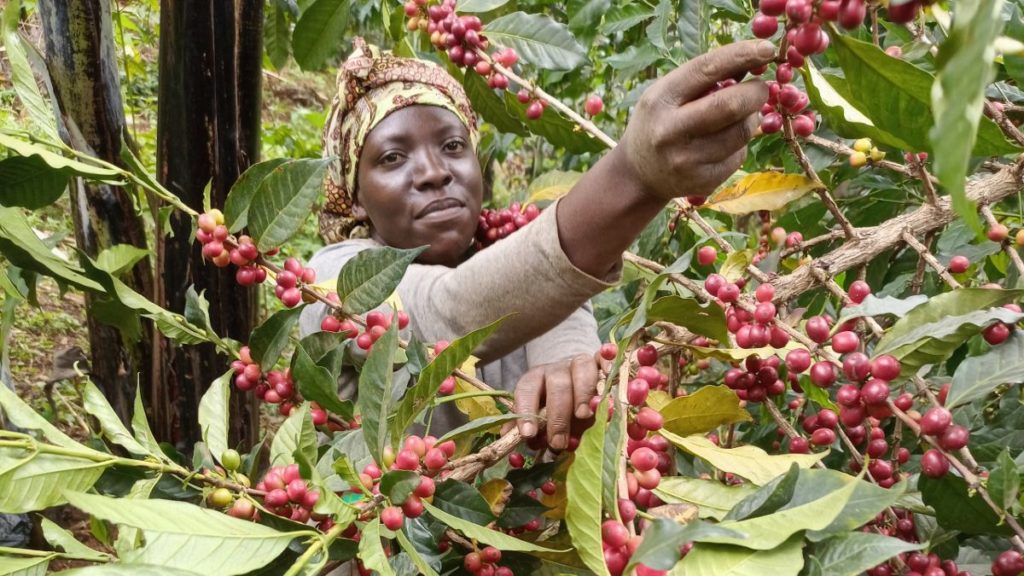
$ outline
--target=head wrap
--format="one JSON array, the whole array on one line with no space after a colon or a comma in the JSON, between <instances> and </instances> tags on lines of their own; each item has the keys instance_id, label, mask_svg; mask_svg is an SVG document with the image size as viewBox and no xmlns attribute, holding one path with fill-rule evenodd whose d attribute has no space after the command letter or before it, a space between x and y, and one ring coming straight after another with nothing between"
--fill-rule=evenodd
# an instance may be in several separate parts
<instances>
[{"instance_id":1,"label":"head wrap","mask_svg":"<svg viewBox=\"0 0 1024 576\"><path fill-rule=\"evenodd\" d=\"M438 106L452 111L468 128L472 147L477 145L476 118L464 90L459 82L438 65L417 59L395 57L365 43L362 38L355 38L353 52L339 70L336 82L338 88L323 131L323 156L337 158L328 165L324 186L326 201L319 215L319 234L327 244L339 242L349 237L365 236L365 229L356 229L361 224L352 217L352 202L356 192L358 163L366 138L372 129L394 111L417 104Z\"/></svg>"}]
</instances>

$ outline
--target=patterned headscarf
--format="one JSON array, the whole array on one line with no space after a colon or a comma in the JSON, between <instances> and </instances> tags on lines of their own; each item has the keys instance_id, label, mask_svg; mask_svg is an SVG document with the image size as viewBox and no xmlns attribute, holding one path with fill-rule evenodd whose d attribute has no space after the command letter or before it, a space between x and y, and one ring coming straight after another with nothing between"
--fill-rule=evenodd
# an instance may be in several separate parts
<instances>
[{"instance_id":1,"label":"patterned headscarf","mask_svg":"<svg viewBox=\"0 0 1024 576\"><path fill-rule=\"evenodd\" d=\"M466 94L459 82L438 65L417 59L403 58L381 53L379 48L366 44L362 38L355 38L353 53L340 68L336 79L337 91L323 131L323 156L338 158L328 165L324 186L326 202L319 215L319 233L327 245L352 237L365 236L366 232L352 216L352 200L356 192L358 163L366 138L372 129L391 113L411 105L423 104L442 107L453 112L468 128L472 145L475 149L477 142L476 118Z\"/></svg>"}]
</instances>

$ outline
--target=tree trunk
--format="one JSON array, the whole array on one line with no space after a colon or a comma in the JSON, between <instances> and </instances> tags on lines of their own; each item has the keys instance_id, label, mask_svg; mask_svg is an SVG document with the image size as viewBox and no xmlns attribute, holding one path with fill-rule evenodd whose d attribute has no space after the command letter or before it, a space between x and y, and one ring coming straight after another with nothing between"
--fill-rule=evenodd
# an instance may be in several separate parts
<instances>
[{"instance_id":1,"label":"tree trunk","mask_svg":"<svg viewBox=\"0 0 1024 576\"><path fill-rule=\"evenodd\" d=\"M109 2L102 0L41 0L38 5L46 42L46 63L66 131L62 131L70 146L119 165L120 147L125 125L117 68ZM96 297L86 293L92 376L122 419L129 422L137 375L147 382L151 371L150 359L152 338L151 325L144 323L141 340L129 342L118 328L99 322L92 305ZM143 220L136 212L131 198L124 188L91 184L78 180L71 185L71 203L77 246L91 257L116 244L129 244L142 248L147 245ZM148 297L152 295L153 283L150 261L147 257L134 266L127 281L136 290Z\"/></svg>"},{"instance_id":2,"label":"tree trunk","mask_svg":"<svg viewBox=\"0 0 1024 576\"><path fill-rule=\"evenodd\" d=\"M210 183L211 206L222 207L229 189L244 170L259 159L262 0L161 0L160 27L157 169L160 182L193 208L202 211L204 188ZM157 286L161 303L170 310L184 310L186 289L192 284L209 299L212 327L221 335L246 341L256 318L256 291L236 284L233 269L219 269L202 260L199 245L191 240L192 220L181 214L174 214L169 221L171 237L163 237L158 249ZM211 381L228 369L229 360L207 345L185 348L168 345L163 348L164 356L154 393L157 434L187 448L201 436L196 421L198 402ZM231 441L249 445L254 443L258 429L258 408L252 395L235 395L232 402Z\"/></svg>"}]
</instances>

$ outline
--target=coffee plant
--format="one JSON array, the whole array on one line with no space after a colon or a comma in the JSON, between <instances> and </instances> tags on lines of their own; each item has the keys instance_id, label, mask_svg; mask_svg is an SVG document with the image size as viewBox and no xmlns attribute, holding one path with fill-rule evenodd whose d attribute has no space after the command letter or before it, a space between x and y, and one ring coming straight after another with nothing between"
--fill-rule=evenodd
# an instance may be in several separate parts
<instances>
[{"instance_id":1,"label":"coffee plant","mask_svg":"<svg viewBox=\"0 0 1024 576\"><path fill-rule=\"evenodd\" d=\"M755 9L735 0L641 3L578 0L553 5L487 0L410 0L367 8L373 33L400 54L436 59L460 79L485 123L485 145L515 155L510 141L557 149L566 159L515 203L481 213L476 250L501 241L532 220L608 146L648 81L714 46L752 37L771 39L779 47L774 64L748 74L765 78L770 90L744 169L708 199L679 195L626 252L623 284L595 299L607 363L589 421L577 422L565 451L501 428L515 419L508 392L493 390L475 376L471 354L502 320L449 342L421 342L407 334L408 315L383 306L420 250L375 249L361 252L334 278L319 278L297 258L279 255L316 205L327 160L276 158L253 165L234 185L225 205L196 212L164 188L124 146L124 170L59 142L18 42L5 43L19 97L35 124L0 131L0 252L7 265L0 281L9 302L30 299L38 274L93 297L115 318L144 318L179 345L213 344L225 359L199 406L202 441L188 458L154 437L138 394L131 423L123 423L95 384L85 382L80 398L96 435L81 441L63 432L2 385L0 407L10 429L0 432L0 513L23 513L68 504L89 515L101 548L88 547L49 519L40 522L47 549L0 549L0 574L42 574L55 559L79 562L68 574L391 574L981 575L1024 574L1021 478L1024 336L1020 335L1024 232L1024 134L1017 128L1024 110L1024 21L1017 1L761 0ZM185 310L167 310L139 295L118 277L141 255L126 247L68 260L57 256L30 227L26 212L57 201L72 177L129 188L138 199L193 218L194 237L210 267L230 267L241 286L272 284L277 309L242 343L214 333L204 295L191 289ZM348 2L321 0L268 5L268 55L274 66L316 60L310 22ZM228 439L229 398L252 393L282 421L260 446L231 446ZM439 437L429 434L432 411L450 401L470 417L468 423ZM315 301L330 308L319 332L300 338L294 332L300 310ZM341 371L358 371L357 398L338 397Z\"/></svg>"}]
</instances>

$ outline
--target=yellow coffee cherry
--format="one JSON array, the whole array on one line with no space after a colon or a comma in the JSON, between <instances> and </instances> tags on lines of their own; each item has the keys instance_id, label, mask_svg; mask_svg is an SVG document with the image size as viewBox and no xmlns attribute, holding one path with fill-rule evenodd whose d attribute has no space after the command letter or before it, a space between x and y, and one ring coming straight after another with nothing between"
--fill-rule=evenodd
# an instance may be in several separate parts
<instances>
[{"instance_id":1,"label":"yellow coffee cherry","mask_svg":"<svg viewBox=\"0 0 1024 576\"><path fill-rule=\"evenodd\" d=\"M870 159L875 162L879 161L885 158L886 153L880 150L873 146L870 150L869 155Z\"/></svg>"},{"instance_id":2,"label":"yellow coffee cherry","mask_svg":"<svg viewBox=\"0 0 1024 576\"><path fill-rule=\"evenodd\" d=\"M223 213L219 209L213 208L207 212L213 219L216 224L219 225L224 224L225 221Z\"/></svg>"},{"instance_id":3,"label":"yellow coffee cherry","mask_svg":"<svg viewBox=\"0 0 1024 576\"><path fill-rule=\"evenodd\" d=\"M864 166L867 162L867 157L865 153L860 151L857 151L850 155L849 162L852 167L857 168Z\"/></svg>"},{"instance_id":4,"label":"yellow coffee cherry","mask_svg":"<svg viewBox=\"0 0 1024 576\"><path fill-rule=\"evenodd\" d=\"M855 141L852 148L858 152L866 153L870 151L873 147L870 138L862 138Z\"/></svg>"},{"instance_id":5,"label":"yellow coffee cherry","mask_svg":"<svg viewBox=\"0 0 1024 576\"><path fill-rule=\"evenodd\" d=\"M1017 232L1015 236L1015 241L1018 247L1024 247L1024 229L1022 229Z\"/></svg>"}]
</instances>

